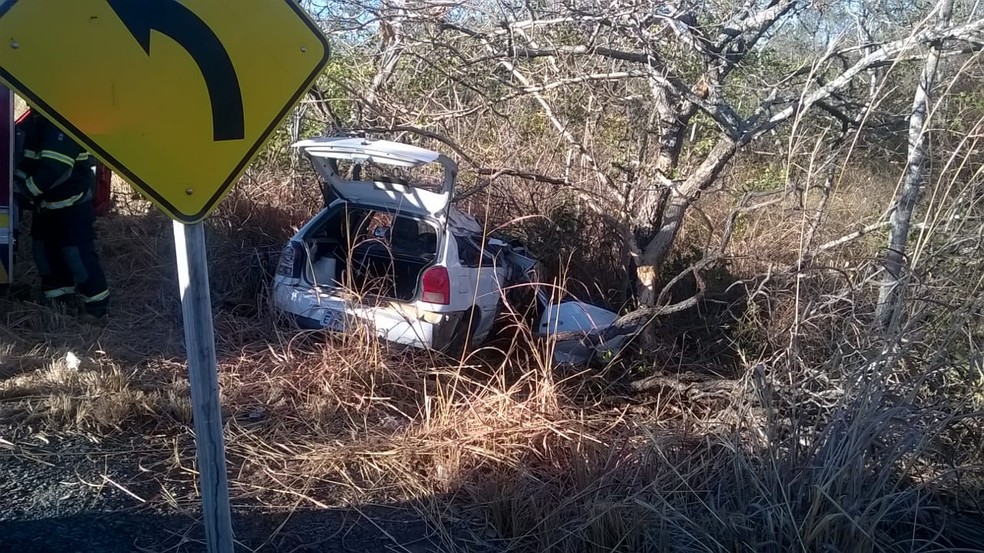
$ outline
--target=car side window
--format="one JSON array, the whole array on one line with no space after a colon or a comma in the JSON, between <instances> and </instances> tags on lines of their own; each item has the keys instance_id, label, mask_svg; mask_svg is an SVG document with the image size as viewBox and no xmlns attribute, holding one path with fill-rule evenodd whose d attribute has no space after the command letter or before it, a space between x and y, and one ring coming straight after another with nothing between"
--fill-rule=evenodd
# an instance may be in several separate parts
<instances>
[{"instance_id":1,"label":"car side window","mask_svg":"<svg viewBox=\"0 0 984 553\"><path fill-rule=\"evenodd\" d=\"M478 241L471 237L460 236L456 235L455 237L458 248L458 253L459 261L462 266L471 268L490 267L494 266L494 255L489 249L480 247Z\"/></svg>"}]
</instances>

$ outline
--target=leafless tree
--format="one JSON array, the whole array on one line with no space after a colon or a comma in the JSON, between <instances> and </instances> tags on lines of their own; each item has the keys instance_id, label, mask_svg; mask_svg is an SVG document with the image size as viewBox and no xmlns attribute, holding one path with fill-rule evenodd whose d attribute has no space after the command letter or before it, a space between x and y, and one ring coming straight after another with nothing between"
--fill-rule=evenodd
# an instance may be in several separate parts
<instances>
[{"instance_id":1,"label":"leafless tree","mask_svg":"<svg viewBox=\"0 0 984 553\"><path fill-rule=\"evenodd\" d=\"M906 279L906 254L911 220L926 179L927 137L927 127L931 117L931 94L937 80L937 73L944 47L943 39L932 42L915 91L911 113L909 117L907 166L901 191L892 212L887 252L884 259L884 276L879 295L876 314L877 322L883 330L888 329L897 315L902 302L902 286ZM936 29L945 29L950 23L954 0L940 0L935 9Z\"/></svg>"},{"instance_id":2,"label":"leafless tree","mask_svg":"<svg viewBox=\"0 0 984 553\"><path fill-rule=\"evenodd\" d=\"M798 127L812 112L850 126L860 125L887 70L927 59L927 45L934 45L930 59L947 55L947 50L973 49L984 40L984 21L973 7L953 24L937 19L935 24L911 5L903 16L884 14L873 4L853 14L831 13L839 7L801 0L747 0L704 3L644 0L509 2L388 0L363 5L345 32L359 27L359 39L377 46L372 74L356 80L335 79L358 105L361 116L351 123L369 131L404 133L442 142L460 156L467 171L483 176L486 183L508 178L568 192L615 230L636 268L636 292L641 307L655 307L660 266L667 260L690 212L742 149L786 127Z\"/></svg>"}]
</instances>

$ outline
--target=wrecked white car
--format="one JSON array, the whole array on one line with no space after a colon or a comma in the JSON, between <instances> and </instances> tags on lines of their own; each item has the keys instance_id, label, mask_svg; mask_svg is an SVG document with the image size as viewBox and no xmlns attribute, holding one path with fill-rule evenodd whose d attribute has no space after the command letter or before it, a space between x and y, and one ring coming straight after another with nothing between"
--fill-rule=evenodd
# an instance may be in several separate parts
<instances>
[{"instance_id":1,"label":"wrecked white car","mask_svg":"<svg viewBox=\"0 0 984 553\"><path fill-rule=\"evenodd\" d=\"M476 220L450 205L458 167L452 160L436 152L396 142L347 137L328 137L302 141L295 144L310 160L327 190L337 198L298 231L283 251L274 282L274 305L295 317L301 327L344 331L357 325L368 325L380 338L411 346L457 351L481 342L489 335L501 304L502 287L518 281L534 262L498 240L483 239L483 230ZM422 179L410 184L409 176L395 176L402 169L420 169ZM344 176L341 164L347 165L348 175Z\"/></svg>"},{"instance_id":2,"label":"wrecked white car","mask_svg":"<svg viewBox=\"0 0 984 553\"><path fill-rule=\"evenodd\" d=\"M291 315L300 327L343 332L367 327L379 338L401 344L457 354L486 340L502 307L505 289L529 281L537 262L525 250L486 235L479 222L451 205L458 165L441 153L401 143L356 137L323 137L295 143L321 177L326 206L299 230L282 252L273 284L274 307ZM578 302L564 302L550 306L541 292L538 296L544 308L537 334L578 332L576 339L565 339L568 347L557 347L561 362L583 362L597 352L588 335L596 335L615 319L615 313Z\"/></svg>"}]
</instances>

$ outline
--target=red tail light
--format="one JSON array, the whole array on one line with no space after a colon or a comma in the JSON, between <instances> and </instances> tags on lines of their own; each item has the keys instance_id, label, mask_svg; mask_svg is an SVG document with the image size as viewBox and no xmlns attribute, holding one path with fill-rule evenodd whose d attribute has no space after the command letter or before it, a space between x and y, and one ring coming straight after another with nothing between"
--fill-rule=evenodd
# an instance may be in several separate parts
<instances>
[{"instance_id":1,"label":"red tail light","mask_svg":"<svg viewBox=\"0 0 984 553\"><path fill-rule=\"evenodd\" d=\"M450 302L450 280L448 272L445 267L432 267L424 272L421 279L422 289L422 301L435 304L448 305Z\"/></svg>"}]
</instances>

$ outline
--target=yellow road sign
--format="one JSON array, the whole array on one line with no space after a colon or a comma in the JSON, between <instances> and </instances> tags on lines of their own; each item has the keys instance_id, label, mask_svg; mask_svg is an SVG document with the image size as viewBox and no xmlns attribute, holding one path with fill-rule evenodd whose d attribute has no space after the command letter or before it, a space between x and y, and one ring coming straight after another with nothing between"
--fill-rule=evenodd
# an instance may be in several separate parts
<instances>
[{"instance_id":1,"label":"yellow road sign","mask_svg":"<svg viewBox=\"0 0 984 553\"><path fill-rule=\"evenodd\" d=\"M329 58L328 42L304 11L292 0L0 0L0 81L5 82L175 219L188 223L200 221L220 202L273 131L317 77Z\"/></svg>"}]
</instances>

